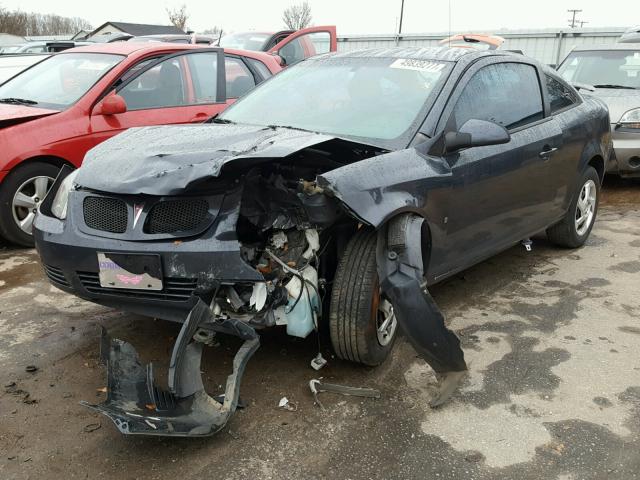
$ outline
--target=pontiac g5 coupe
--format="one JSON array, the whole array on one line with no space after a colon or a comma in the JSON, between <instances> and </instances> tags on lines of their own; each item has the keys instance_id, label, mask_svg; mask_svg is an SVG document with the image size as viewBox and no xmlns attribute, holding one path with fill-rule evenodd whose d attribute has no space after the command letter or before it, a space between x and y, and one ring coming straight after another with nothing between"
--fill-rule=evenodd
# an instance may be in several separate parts
<instances>
[{"instance_id":1,"label":"pontiac g5 coupe","mask_svg":"<svg viewBox=\"0 0 640 480\"><path fill-rule=\"evenodd\" d=\"M455 48L397 48L324 55L305 60L273 77L206 125L134 128L94 148L76 174L58 179L35 221L36 245L52 285L100 304L184 323L172 354L166 391L154 384L152 366L143 367L131 345L104 334L102 346L109 372L107 402L92 407L110 417L124 434L205 436L220 430L236 408L240 378L246 362L258 347L258 330L282 325L293 336L306 337L326 325L337 357L368 365L380 365L390 353L399 326L442 381L433 405L439 405L449 396L467 368L458 337L448 329L427 287L544 230L557 246L579 248L587 240L596 218L600 187L611 148L608 110L600 99L582 96L552 71L523 55ZM201 348L217 332L237 335L245 341L235 358L222 403L208 396L200 379Z\"/></svg>"}]
</instances>

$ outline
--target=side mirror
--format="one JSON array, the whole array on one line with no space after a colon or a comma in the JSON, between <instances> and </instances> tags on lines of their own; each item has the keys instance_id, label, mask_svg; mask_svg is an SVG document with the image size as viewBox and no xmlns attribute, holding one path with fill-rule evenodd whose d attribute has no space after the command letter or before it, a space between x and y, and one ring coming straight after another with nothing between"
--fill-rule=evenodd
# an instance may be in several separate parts
<instances>
[{"instance_id":1,"label":"side mirror","mask_svg":"<svg viewBox=\"0 0 640 480\"><path fill-rule=\"evenodd\" d=\"M127 106L124 98L117 94L113 94L107 96L96 106L95 113L103 115L113 115L127 112Z\"/></svg>"},{"instance_id":2,"label":"side mirror","mask_svg":"<svg viewBox=\"0 0 640 480\"><path fill-rule=\"evenodd\" d=\"M444 139L445 143L445 153L451 153L463 149L473 147L494 145L508 143L511 138L509 132L502 126L490 121L475 119L470 119L461 126L458 132L447 132Z\"/></svg>"}]
</instances>

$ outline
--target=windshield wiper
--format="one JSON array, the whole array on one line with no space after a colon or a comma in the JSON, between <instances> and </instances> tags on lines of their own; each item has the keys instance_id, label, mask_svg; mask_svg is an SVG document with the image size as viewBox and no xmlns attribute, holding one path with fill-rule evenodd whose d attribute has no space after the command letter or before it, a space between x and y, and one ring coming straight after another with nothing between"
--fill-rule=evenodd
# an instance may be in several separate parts
<instances>
[{"instance_id":1,"label":"windshield wiper","mask_svg":"<svg viewBox=\"0 0 640 480\"><path fill-rule=\"evenodd\" d=\"M38 104L38 102L33 100L17 98L13 98L12 97L8 98L4 98L0 99L0 103L14 104L27 105L34 105Z\"/></svg>"},{"instance_id":2,"label":"windshield wiper","mask_svg":"<svg viewBox=\"0 0 640 480\"><path fill-rule=\"evenodd\" d=\"M306 132L315 133L317 133L310 130L298 127L291 126L287 125L267 125L267 128L275 129L277 128L281 128Z\"/></svg>"},{"instance_id":3,"label":"windshield wiper","mask_svg":"<svg viewBox=\"0 0 640 480\"><path fill-rule=\"evenodd\" d=\"M634 90L638 88L634 87L628 86L613 84L595 84L597 85L592 85L596 88L600 88L619 89L630 89Z\"/></svg>"},{"instance_id":4,"label":"windshield wiper","mask_svg":"<svg viewBox=\"0 0 640 480\"><path fill-rule=\"evenodd\" d=\"M229 124L233 124L236 123L232 121L227 119L215 117L214 117L208 122L210 123Z\"/></svg>"}]
</instances>

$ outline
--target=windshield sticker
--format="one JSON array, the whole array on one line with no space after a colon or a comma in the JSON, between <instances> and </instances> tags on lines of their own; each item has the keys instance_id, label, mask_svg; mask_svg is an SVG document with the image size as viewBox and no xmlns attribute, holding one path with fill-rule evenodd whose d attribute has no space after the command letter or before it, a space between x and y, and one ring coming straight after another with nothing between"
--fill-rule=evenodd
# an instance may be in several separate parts
<instances>
[{"instance_id":1,"label":"windshield sticker","mask_svg":"<svg viewBox=\"0 0 640 480\"><path fill-rule=\"evenodd\" d=\"M416 59L396 59L390 66L390 68L401 69L405 69L418 71L435 72L439 72L445 67L445 63L439 63L431 61Z\"/></svg>"}]
</instances>

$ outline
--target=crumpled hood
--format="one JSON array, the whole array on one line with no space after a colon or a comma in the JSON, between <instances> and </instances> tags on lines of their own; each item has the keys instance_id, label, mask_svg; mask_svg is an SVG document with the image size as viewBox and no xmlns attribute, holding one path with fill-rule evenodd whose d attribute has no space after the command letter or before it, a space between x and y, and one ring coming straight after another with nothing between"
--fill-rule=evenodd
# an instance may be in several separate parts
<instances>
[{"instance_id":1,"label":"crumpled hood","mask_svg":"<svg viewBox=\"0 0 640 480\"><path fill-rule=\"evenodd\" d=\"M223 166L232 161L250 158L282 158L302 149L336 138L328 135L283 128L274 128L243 125L203 124L197 125L132 128L97 146L88 152L75 180L80 186L106 192L127 194L174 195L183 191L192 183L208 178L219 176Z\"/></svg>"},{"instance_id":2,"label":"crumpled hood","mask_svg":"<svg viewBox=\"0 0 640 480\"><path fill-rule=\"evenodd\" d=\"M640 90L614 89L599 88L592 92L587 92L585 93L599 98L605 102L609 108L611 123L617 123L625 112L635 108L640 108Z\"/></svg>"},{"instance_id":3,"label":"crumpled hood","mask_svg":"<svg viewBox=\"0 0 640 480\"><path fill-rule=\"evenodd\" d=\"M57 113L60 113L56 110L21 105L7 104L0 103L0 127L12 125L37 118Z\"/></svg>"}]
</instances>

